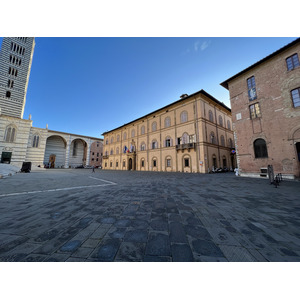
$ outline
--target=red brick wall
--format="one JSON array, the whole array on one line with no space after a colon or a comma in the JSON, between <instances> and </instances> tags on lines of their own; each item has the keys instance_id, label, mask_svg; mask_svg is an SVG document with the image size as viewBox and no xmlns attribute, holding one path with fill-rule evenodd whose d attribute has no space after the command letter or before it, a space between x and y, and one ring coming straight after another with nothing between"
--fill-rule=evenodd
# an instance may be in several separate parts
<instances>
[{"instance_id":1,"label":"red brick wall","mask_svg":"<svg viewBox=\"0 0 300 300\"><path fill-rule=\"evenodd\" d=\"M232 116L233 123L236 134L237 160L239 164L240 172L245 173L253 173L260 174L260 167L265 167L269 164L273 165L274 172L300 177L300 171L295 144L298 140L292 135L300 125L300 107L294 108L290 92L294 89L300 87L300 67L287 72L286 58L297 53L300 60L300 41L299 43L270 59L249 70L243 74L229 82L229 89L231 102ZM268 158L255 158L254 153L253 142L258 138L262 138L267 142ZM250 76L255 76L256 85L257 99L250 102L248 96L247 80ZM259 102L261 113L261 118L250 119L249 105ZM237 120L236 115L241 112L241 120Z\"/></svg>"},{"instance_id":2,"label":"red brick wall","mask_svg":"<svg viewBox=\"0 0 300 300\"><path fill-rule=\"evenodd\" d=\"M103 142L95 142L91 144L90 153L90 161L89 165L97 167L102 166L103 147ZM98 147L97 145L98 143Z\"/></svg>"}]
</instances>

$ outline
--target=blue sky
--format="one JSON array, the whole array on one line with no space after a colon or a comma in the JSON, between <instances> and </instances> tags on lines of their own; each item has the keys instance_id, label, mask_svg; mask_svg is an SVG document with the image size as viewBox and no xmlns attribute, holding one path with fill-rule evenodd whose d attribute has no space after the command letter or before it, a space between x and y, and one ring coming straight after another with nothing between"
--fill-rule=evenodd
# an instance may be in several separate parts
<instances>
[{"instance_id":1,"label":"blue sky","mask_svg":"<svg viewBox=\"0 0 300 300\"><path fill-rule=\"evenodd\" d=\"M203 89L230 107L229 94L227 90L220 86L221 82L294 40L296 38L218 38L214 37L152 38L48 38L37 37L27 95L24 116L25 120L32 113L33 126L43 128L48 124L49 129L54 130L91 136L100 137L103 132L113 129L173 102L179 99L181 94L185 93L190 94Z\"/></svg>"}]
</instances>

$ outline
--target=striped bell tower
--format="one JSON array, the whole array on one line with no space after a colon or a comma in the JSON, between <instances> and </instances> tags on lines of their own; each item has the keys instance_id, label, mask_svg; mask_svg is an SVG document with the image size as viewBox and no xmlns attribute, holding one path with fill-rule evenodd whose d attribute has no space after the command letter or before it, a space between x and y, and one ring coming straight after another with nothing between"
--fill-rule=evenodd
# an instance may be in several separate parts
<instances>
[{"instance_id":1,"label":"striped bell tower","mask_svg":"<svg viewBox=\"0 0 300 300\"><path fill-rule=\"evenodd\" d=\"M0 55L0 106L1 114L23 119L27 90L31 67L34 49L35 45L35 41L33 37L4 37L3 40Z\"/></svg>"}]
</instances>

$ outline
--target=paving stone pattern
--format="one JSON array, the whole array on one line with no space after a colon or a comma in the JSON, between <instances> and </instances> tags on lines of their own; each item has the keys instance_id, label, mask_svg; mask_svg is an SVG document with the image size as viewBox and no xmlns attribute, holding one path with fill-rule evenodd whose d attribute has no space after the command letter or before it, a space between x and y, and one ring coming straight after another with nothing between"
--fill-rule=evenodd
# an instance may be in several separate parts
<instances>
[{"instance_id":1,"label":"paving stone pattern","mask_svg":"<svg viewBox=\"0 0 300 300\"><path fill-rule=\"evenodd\" d=\"M96 170L93 174L88 169L66 170L62 169L18 174L0 181L0 261L43 262L173 262L268 262L300 262L300 181L283 181L278 188L274 188L267 180L237 177L233 173L219 174L195 174L117 171ZM99 179L117 183L112 185ZM86 188L72 188L86 185Z\"/></svg>"}]
</instances>

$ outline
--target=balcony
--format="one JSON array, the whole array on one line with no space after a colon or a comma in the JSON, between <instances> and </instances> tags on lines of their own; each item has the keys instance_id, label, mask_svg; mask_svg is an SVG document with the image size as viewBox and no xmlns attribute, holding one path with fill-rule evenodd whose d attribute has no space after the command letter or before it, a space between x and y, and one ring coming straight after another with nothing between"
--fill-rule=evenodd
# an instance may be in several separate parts
<instances>
[{"instance_id":1,"label":"balcony","mask_svg":"<svg viewBox=\"0 0 300 300\"><path fill-rule=\"evenodd\" d=\"M109 157L109 155L103 155L103 159L108 159Z\"/></svg>"},{"instance_id":2,"label":"balcony","mask_svg":"<svg viewBox=\"0 0 300 300\"><path fill-rule=\"evenodd\" d=\"M195 143L185 143L187 144L182 144L176 145L176 150L180 150L184 151L186 148L189 152L191 150L189 149L194 149L195 147Z\"/></svg>"}]
</instances>

